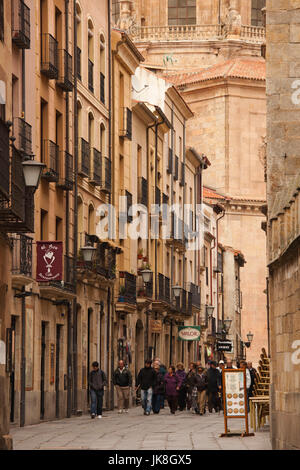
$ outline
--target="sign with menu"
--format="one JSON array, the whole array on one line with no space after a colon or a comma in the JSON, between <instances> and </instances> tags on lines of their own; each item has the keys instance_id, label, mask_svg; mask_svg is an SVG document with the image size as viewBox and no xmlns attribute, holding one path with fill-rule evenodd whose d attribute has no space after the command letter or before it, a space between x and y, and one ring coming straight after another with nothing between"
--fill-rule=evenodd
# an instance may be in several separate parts
<instances>
[{"instance_id":1,"label":"sign with menu","mask_svg":"<svg viewBox=\"0 0 300 470\"><path fill-rule=\"evenodd\" d=\"M238 433L244 436L249 436L248 414L247 403L246 374L246 369L223 369L222 373L223 385L223 400L224 410L225 432L222 436L228 436L229 434L227 423L227 420L234 418L245 419L246 429L246 433Z\"/></svg>"}]
</instances>

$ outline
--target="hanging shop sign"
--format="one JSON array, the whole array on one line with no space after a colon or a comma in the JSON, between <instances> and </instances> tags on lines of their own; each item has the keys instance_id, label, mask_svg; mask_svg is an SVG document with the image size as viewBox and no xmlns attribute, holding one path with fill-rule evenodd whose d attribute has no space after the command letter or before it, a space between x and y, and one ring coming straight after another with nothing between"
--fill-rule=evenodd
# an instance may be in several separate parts
<instances>
[{"instance_id":1,"label":"hanging shop sign","mask_svg":"<svg viewBox=\"0 0 300 470\"><path fill-rule=\"evenodd\" d=\"M217 350L221 352L226 352L231 353L233 350L233 345L232 341L227 341L223 340L225 341L218 341L217 346Z\"/></svg>"},{"instance_id":2,"label":"hanging shop sign","mask_svg":"<svg viewBox=\"0 0 300 470\"><path fill-rule=\"evenodd\" d=\"M249 434L248 414L247 407L246 373L245 369L223 369L222 375L223 385L223 401L224 411L225 433L220 436L222 437L229 436L236 433L232 433L228 430L227 419L245 419L245 432L238 433L243 436L249 436L254 434Z\"/></svg>"},{"instance_id":3,"label":"hanging shop sign","mask_svg":"<svg viewBox=\"0 0 300 470\"><path fill-rule=\"evenodd\" d=\"M199 341L200 339L201 334L201 330L200 326L187 326L183 327L178 327L178 332L179 330L178 336L180 340L187 341Z\"/></svg>"},{"instance_id":4,"label":"hanging shop sign","mask_svg":"<svg viewBox=\"0 0 300 470\"><path fill-rule=\"evenodd\" d=\"M152 320L154 319L150 320L150 326L152 333L161 333L162 329L162 321L160 320Z\"/></svg>"},{"instance_id":5,"label":"hanging shop sign","mask_svg":"<svg viewBox=\"0 0 300 470\"><path fill-rule=\"evenodd\" d=\"M63 243L55 241L53 242L43 242L37 241L37 261L36 282L63 281L62 265L63 251Z\"/></svg>"}]
</instances>

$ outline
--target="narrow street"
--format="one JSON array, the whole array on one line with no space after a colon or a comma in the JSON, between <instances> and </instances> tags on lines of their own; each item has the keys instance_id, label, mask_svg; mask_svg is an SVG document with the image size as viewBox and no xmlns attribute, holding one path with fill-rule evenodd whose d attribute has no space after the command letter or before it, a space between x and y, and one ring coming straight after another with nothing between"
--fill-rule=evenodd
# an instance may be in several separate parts
<instances>
[{"instance_id":1,"label":"narrow street","mask_svg":"<svg viewBox=\"0 0 300 470\"><path fill-rule=\"evenodd\" d=\"M200 416L187 411L177 412L175 416L171 415L166 407L158 416L152 414L148 417L144 416L142 407L130 409L130 413L120 415L116 412L104 412L103 419L92 419L87 415L80 417L49 422L36 425L27 426L23 428L16 427L11 429L15 450L132 450L267 450L271 450L268 426L256 433L254 437L240 438L241 437L219 438L220 434L224 432L224 424L223 413ZM235 419L231 426L231 431L240 430L243 423Z\"/></svg>"}]
</instances>

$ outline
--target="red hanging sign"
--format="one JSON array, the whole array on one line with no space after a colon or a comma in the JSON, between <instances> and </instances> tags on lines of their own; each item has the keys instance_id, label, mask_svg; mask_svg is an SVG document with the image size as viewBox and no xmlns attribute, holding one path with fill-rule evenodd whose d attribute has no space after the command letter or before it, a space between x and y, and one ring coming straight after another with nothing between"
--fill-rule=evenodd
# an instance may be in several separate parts
<instances>
[{"instance_id":1,"label":"red hanging sign","mask_svg":"<svg viewBox=\"0 0 300 470\"><path fill-rule=\"evenodd\" d=\"M54 241L55 242L49 242L37 241L37 261L36 282L63 281L63 268L62 264L63 252L63 243Z\"/></svg>"}]
</instances>

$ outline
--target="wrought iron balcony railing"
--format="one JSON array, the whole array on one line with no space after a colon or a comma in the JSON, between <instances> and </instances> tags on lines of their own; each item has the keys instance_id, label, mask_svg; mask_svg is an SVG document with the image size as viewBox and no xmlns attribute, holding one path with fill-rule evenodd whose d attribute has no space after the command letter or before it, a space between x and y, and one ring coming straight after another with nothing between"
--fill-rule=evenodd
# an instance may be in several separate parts
<instances>
[{"instance_id":1,"label":"wrought iron balcony railing","mask_svg":"<svg viewBox=\"0 0 300 470\"><path fill-rule=\"evenodd\" d=\"M15 235L12 239L13 246L12 257L12 275L23 275L28 277L32 277L32 253L33 239L25 235L21 234L22 235Z\"/></svg>"},{"instance_id":2,"label":"wrought iron balcony railing","mask_svg":"<svg viewBox=\"0 0 300 470\"><path fill-rule=\"evenodd\" d=\"M24 155L32 155L32 126L25 121L24 119L20 118L13 118L13 131L15 139L14 145L16 149Z\"/></svg>"},{"instance_id":3,"label":"wrought iron balcony railing","mask_svg":"<svg viewBox=\"0 0 300 470\"><path fill-rule=\"evenodd\" d=\"M0 206L5 202L9 201L10 181L10 158L9 135L9 128L0 118Z\"/></svg>"},{"instance_id":4,"label":"wrought iron balcony railing","mask_svg":"<svg viewBox=\"0 0 300 470\"><path fill-rule=\"evenodd\" d=\"M129 108L125 107L124 109L123 107L123 118L121 124L120 136L129 140L132 140L132 112Z\"/></svg>"},{"instance_id":5,"label":"wrought iron balcony railing","mask_svg":"<svg viewBox=\"0 0 300 470\"><path fill-rule=\"evenodd\" d=\"M105 242L99 242L96 246L96 251L92 261L90 262L86 262L79 258L77 261L77 271L89 271L105 278L109 280L114 280L116 277L116 250L111 247ZM80 234L84 236L81 239L81 246L86 245L90 236L91 235L85 234ZM84 238L85 242L82 242Z\"/></svg>"},{"instance_id":6,"label":"wrought iron balcony railing","mask_svg":"<svg viewBox=\"0 0 300 470\"><path fill-rule=\"evenodd\" d=\"M171 148L169 148L168 159L168 163L167 172L168 174L172 174L173 170L173 153Z\"/></svg>"},{"instance_id":7,"label":"wrought iron balcony railing","mask_svg":"<svg viewBox=\"0 0 300 470\"><path fill-rule=\"evenodd\" d=\"M80 138L79 141L79 150L78 154L79 156L78 173L83 177L89 178L90 174L90 157L91 151L89 142L82 138Z\"/></svg>"},{"instance_id":8,"label":"wrought iron balcony railing","mask_svg":"<svg viewBox=\"0 0 300 470\"><path fill-rule=\"evenodd\" d=\"M175 160L174 164L175 162L174 169L174 180L176 181L178 180L179 166L179 157L177 156L175 156Z\"/></svg>"},{"instance_id":9,"label":"wrought iron balcony railing","mask_svg":"<svg viewBox=\"0 0 300 470\"><path fill-rule=\"evenodd\" d=\"M105 78L104 74L100 72L100 100L104 105L105 103Z\"/></svg>"},{"instance_id":10,"label":"wrought iron balcony railing","mask_svg":"<svg viewBox=\"0 0 300 470\"><path fill-rule=\"evenodd\" d=\"M89 59L88 60L88 87L91 92L94 93L94 66L93 62Z\"/></svg>"},{"instance_id":11,"label":"wrought iron balcony railing","mask_svg":"<svg viewBox=\"0 0 300 470\"><path fill-rule=\"evenodd\" d=\"M59 66L58 55L58 43L56 39L52 35L48 33L43 33L41 36L41 72L45 75L50 79L57 79L58 77Z\"/></svg>"},{"instance_id":12,"label":"wrought iron balcony railing","mask_svg":"<svg viewBox=\"0 0 300 470\"><path fill-rule=\"evenodd\" d=\"M192 305L200 309L201 301L201 296L200 287L199 287L193 283L190 283L190 291L192 295Z\"/></svg>"},{"instance_id":13,"label":"wrought iron balcony railing","mask_svg":"<svg viewBox=\"0 0 300 470\"><path fill-rule=\"evenodd\" d=\"M170 279L160 273L158 275L158 291L157 296L158 300L168 303L170 303L170 298L171 300L170 293Z\"/></svg>"},{"instance_id":14,"label":"wrought iron balcony railing","mask_svg":"<svg viewBox=\"0 0 300 470\"><path fill-rule=\"evenodd\" d=\"M59 162L59 153L60 155L59 146L51 140L44 140L43 144L42 161L47 167L43 170L42 177L46 179L50 182L59 182L59 171L60 167Z\"/></svg>"},{"instance_id":15,"label":"wrought iron balcony railing","mask_svg":"<svg viewBox=\"0 0 300 470\"><path fill-rule=\"evenodd\" d=\"M54 287L59 288L67 292L69 292L73 293L76 291L75 280L75 260L72 256L64 255L64 263L63 270L64 272L63 277L63 281L51 281L49 284Z\"/></svg>"},{"instance_id":16,"label":"wrought iron balcony railing","mask_svg":"<svg viewBox=\"0 0 300 470\"><path fill-rule=\"evenodd\" d=\"M60 171L60 176L59 183L58 181L57 186L64 190L69 191L73 190L74 180L74 175L73 156L69 153L65 151L61 151L60 154L60 161L62 164L62 171Z\"/></svg>"},{"instance_id":17,"label":"wrought iron balcony railing","mask_svg":"<svg viewBox=\"0 0 300 470\"><path fill-rule=\"evenodd\" d=\"M139 177L138 180L138 203L144 205L144 206L148 206L148 181L143 177Z\"/></svg>"},{"instance_id":18,"label":"wrought iron balcony railing","mask_svg":"<svg viewBox=\"0 0 300 470\"><path fill-rule=\"evenodd\" d=\"M93 168L91 169L91 173L90 177L89 182L95 186L101 186L102 184L102 157L101 152L94 148L92 150Z\"/></svg>"},{"instance_id":19,"label":"wrought iron balcony railing","mask_svg":"<svg viewBox=\"0 0 300 470\"><path fill-rule=\"evenodd\" d=\"M120 280L119 289L119 296L118 300L132 304L136 304L136 295L137 291L136 286L136 276L133 274L129 273L125 271L120 271L119 274L119 282Z\"/></svg>"},{"instance_id":20,"label":"wrought iron balcony railing","mask_svg":"<svg viewBox=\"0 0 300 470\"><path fill-rule=\"evenodd\" d=\"M13 43L17 45L21 49L30 49L30 9L23 0L12 0L12 39Z\"/></svg>"},{"instance_id":21,"label":"wrought iron balcony railing","mask_svg":"<svg viewBox=\"0 0 300 470\"><path fill-rule=\"evenodd\" d=\"M22 154L13 147L12 150L12 158L9 158L8 168L7 166L7 162L0 157L0 160L3 166L1 164L0 176L3 171L8 169L9 178L8 181L8 194L0 193L0 231L8 233L19 233L34 232L34 198L33 191L25 186L22 163L23 159ZM3 182L7 185L7 180Z\"/></svg>"},{"instance_id":22,"label":"wrought iron balcony railing","mask_svg":"<svg viewBox=\"0 0 300 470\"><path fill-rule=\"evenodd\" d=\"M77 45L76 63L77 61L77 77L80 81L82 79L81 72L81 50Z\"/></svg>"},{"instance_id":23,"label":"wrought iron balcony railing","mask_svg":"<svg viewBox=\"0 0 300 470\"><path fill-rule=\"evenodd\" d=\"M181 162L181 173L180 182L180 186L184 187L185 183L185 166L183 162Z\"/></svg>"},{"instance_id":24,"label":"wrought iron balcony railing","mask_svg":"<svg viewBox=\"0 0 300 470\"><path fill-rule=\"evenodd\" d=\"M58 74L57 85L65 91L67 92L71 92L73 88L73 82L74 84L72 69L72 57L65 49L60 49L58 52Z\"/></svg>"},{"instance_id":25,"label":"wrought iron balcony railing","mask_svg":"<svg viewBox=\"0 0 300 470\"><path fill-rule=\"evenodd\" d=\"M111 165L111 161L109 158L105 157L103 157L103 161L102 168L103 166L102 172L103 170L103 176L101 190L106 193L110 193L112 188L112 181Z\"/></svg>"}]
</instances>

